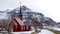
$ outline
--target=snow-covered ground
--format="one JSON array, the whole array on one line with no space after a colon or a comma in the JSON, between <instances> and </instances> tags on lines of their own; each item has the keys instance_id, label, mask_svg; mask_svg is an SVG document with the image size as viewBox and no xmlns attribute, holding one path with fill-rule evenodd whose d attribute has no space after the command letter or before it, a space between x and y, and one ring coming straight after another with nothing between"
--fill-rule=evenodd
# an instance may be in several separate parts
<instances>
[{"instance_id":1,"label":"snow-covered ground","mask_svg":"<svg viewBox=\"0 0 60 34\"><path fill-rule=\"evenodd\" d=\"M54 33L48 30L44 29L42 31L37 34L54 34Z\"/></svg>"},{"instance_id":2,"label":"snow-covered ground","mask_svg":"<svg viewBox=\"0 0 60 34\"><path fill-rule=\"evenodd\" d=\"M48 26L50 27L46 26L48 27L44 26L44 28L52 29L58 31L60 31L60 28L56 27L54 27Z\"/></svg>"},{"instance_id":3,"label":"snow-covered ground","mask_svg":"<svg viewBox=\"0 0 60 34\"><path fill-rule=\"evenodd\" d=\"M54 33L48 30L44 29L42 30L40 30L42 31L37 34L54 34ZM30 34L35 31L27 31L25 32L11 32L14 34Z\"/></svg>"},{"instance_id":4,"label":"snow-covered ground","mask_svg":"<svg viewBox=\"0 0 60 34\"><path fill-rule=\"evenodd\" d=\"M55 30L60 31L60 28L55 27L51 27Z\"/></svg>"}]
</instances>

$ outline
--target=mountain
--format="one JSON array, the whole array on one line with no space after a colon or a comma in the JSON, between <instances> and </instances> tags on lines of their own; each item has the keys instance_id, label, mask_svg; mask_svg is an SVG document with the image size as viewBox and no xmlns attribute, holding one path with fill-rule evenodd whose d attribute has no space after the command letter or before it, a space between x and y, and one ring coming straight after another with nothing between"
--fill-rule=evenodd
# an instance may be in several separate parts
<instances>
[{"instance_id":1,"label":"mountain","mask_svg":"<svg viewBox=\"0 0 60 34\"><path fill-rule=\"evenodd\" d=\"M45 17L44 19L44 23L47 23L47 25L53 26L57 23L55 21L48 17Z\"/></svg>"},{"instance_id":2,"label":"mountain","mask_svg":"<svg viewBox=\"0 0 60 34\"><path fill-rule=\"evenodd\" d=\"M56 23L55 27L56 25L56 27L60 28L60 22L57 22L59 23Z\"/></svg>"},{"instance_id":3,"label":"mountain","mask_svg":"<svg viewBox=\"0 0 60 34\"><path fill-rule=\"evenodd\" d=\"M23 6L21 7L19 8L19 7L11 11L11 12L15 12L16 16L20 17L17 15L19 15L20 9L21 8L21 9L23 16L24 21L30 22L32 18L37 18L37 20L45 24L53 26L56 22L50 18L43 15L42 13L34 12L29 8L25 7L27 6Z\"/></svg>"},{"instance_id":4,"label":"mountain","mask_svg":"<svg viewBox=\"0 0 60 34\"><path fill-rule=\"evenodd\" d=\"M33 18L36 18L38 21L48 25L54 25L55 23L55 21L54 21L50 18L43 15L42 13L34 12L29 8L28 8L25 6L20 6L22 7L18 7L13 10L7 10L3 12L6 12L6 14L10 15L10 16L19 18L19 14L20 10L20 8L23 16L23 21L30 22L31 22L32 17ZM0 11L0 13L1 13L1 12Z\"/></svg>"}]
</instances>

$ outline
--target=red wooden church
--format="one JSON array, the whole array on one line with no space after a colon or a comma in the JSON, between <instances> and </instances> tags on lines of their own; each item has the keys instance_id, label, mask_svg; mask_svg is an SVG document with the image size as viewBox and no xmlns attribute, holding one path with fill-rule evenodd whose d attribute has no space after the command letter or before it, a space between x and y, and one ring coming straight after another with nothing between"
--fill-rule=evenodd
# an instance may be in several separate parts
<instances>
[{"instance_id":1,"label":"red wooden church","mask_svg":"<svg viewBox=\"0 0 60 34\"><path fill-rule=\"evenodd\" d=\"M14 17L13 19L14 20L9 23L9 27L11 27L13 28L13 32L17 32L26 31L30 31L31 29L31 25L25 26L27 25L24 25L22 17L24 16L22 16L21 7L20 9L20 13L19 18ZM12 22L13 22L13 23L12 24ZM13 25L14 26L12 26L12 25Z\"/></svg>"}]
</instances>

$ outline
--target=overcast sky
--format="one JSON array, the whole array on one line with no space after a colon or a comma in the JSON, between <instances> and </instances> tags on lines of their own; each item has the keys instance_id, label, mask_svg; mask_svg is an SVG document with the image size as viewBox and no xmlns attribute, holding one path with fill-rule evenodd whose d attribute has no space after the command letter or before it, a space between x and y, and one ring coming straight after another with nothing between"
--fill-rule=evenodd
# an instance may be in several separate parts
<instances>
[{"instance_id":1,"label":"overcast sky","mask_svg":"<svg viewBox=\"0 0 60 34\"><path fill-rule=\"evenodd\" d=\"M21 1L21 4L26 6L33 10L34 11L40 12L44 14L46 16L51 18L55 21L59 22L60 20L60 0L0 0L0 10L13 9L20 6L19 2L20 3Z\"/></svg>"}]
</instances>

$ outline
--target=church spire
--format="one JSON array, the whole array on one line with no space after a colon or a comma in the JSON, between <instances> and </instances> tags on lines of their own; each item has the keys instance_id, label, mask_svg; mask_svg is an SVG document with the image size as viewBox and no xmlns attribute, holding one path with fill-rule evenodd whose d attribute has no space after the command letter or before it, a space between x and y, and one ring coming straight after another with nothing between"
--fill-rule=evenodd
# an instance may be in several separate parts
<instances>
[{"instance_id":1,"label":"church spire","mask_svg":"<svg viewBox=\"0 0 60 34\"><path fill-rule=\"evenodd\" d=\"M21 7L21 1L20 4L20 16L19 14L20 20L22 20L22 16Z\"/></svg>"}]
</instances>

